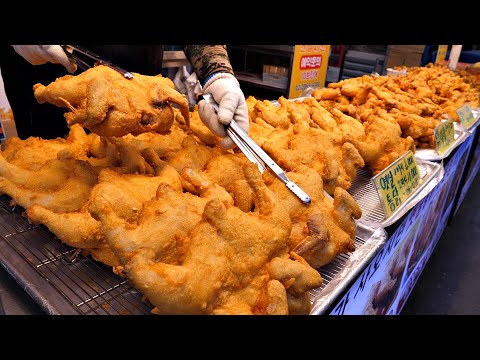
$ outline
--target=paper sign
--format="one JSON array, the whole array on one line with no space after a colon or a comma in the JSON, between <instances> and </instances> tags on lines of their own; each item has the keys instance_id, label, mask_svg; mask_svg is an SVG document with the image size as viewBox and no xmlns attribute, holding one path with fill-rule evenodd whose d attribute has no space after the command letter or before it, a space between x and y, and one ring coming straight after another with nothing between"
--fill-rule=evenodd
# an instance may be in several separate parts
<instances>
[{"instance_id":1,"label":"paper sign","mask_svg":"<svg viewBox=\"0 0 480 360\"><path fill-rule=\"evenodd\" d=\"M455 142L455 135L453 121L449 120L441 123L434 129L434 134L437 152L441 155Z\"/></svg>"},{"instance_id":2,"label":"paper sign","mask_svg":"<svg viewBox=\"0 0 480 360\"><path fill-rule=\"evenodd\" d=\"M436 57L435 62L436 65L441 64L443 64L444 60L445 60L448 47L448 45L439 45Z\"/></svg>"},{"instance_id":3,"label":"paper sign","mask_svg":"<svg viewBox=\"0 0 480 360\"><path fill-rule=\"evenodd\" d=\"M459 118L465 129L469 129L473 124L476 120L476 119L467 103L456 110L456 112Z\"/></svg>"},{"instance_id":4,"label":"paper sign","mask_svg":"<svg viewBox=\"0 0 480 360\"><path fill-rule=\"evenodd\" d=\"M408 152L391 164L380 173L373 177L372 181L378 192L379 197L384 207L388 218L408 199L421 182L420 172L414 155L410 150Z\"/></svg>"},{"instance_id":5,"label":"paper sign","mask_svg":"<svg viewBox=\"0 0 480 360\"><path fill-rule=\"evenodd\" d=\"M288 96L290 99L304 96L304 93L310 89L321 88L325 86L325 81L329 59L330 45L295 45L290 84L289 94Z\"/></svg>"}]
</instances>

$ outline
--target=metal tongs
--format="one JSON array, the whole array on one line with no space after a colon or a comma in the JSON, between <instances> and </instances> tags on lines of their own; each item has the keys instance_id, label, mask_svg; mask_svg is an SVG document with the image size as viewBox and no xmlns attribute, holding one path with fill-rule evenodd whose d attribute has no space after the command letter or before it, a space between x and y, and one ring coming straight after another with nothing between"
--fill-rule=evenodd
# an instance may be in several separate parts
<instances>
[{"instance_id":1,"label":"metal tongs","mask_svg":"<svg viewBox=\"0 0 480 360\"><path fill-rule=\"evenodd\" d=\"M80 69L86 70L91 67L91 66L74 53L75 51L95 61L95 65L101 64L108 66L122 74L125 78L129 79L133 78L133 74L121 68L102 58L98 55L88 50L82 48L76 45L61 45L66 54L69 59L77 65Z\"/></svg>"},{"instance_id":2,"label":"metal tongs","mask_svg":"<svg viewBox=\"0 0 480 360\"><path fill-rule=\"evenodd\" d=\"M236 122L236 121L232 119L229 125L225 127L228 135L250 161L256 164L262 174L268 166L282 182L304 203L308 205L311 203L311 199L299 186L289 179L280 166L257 144L255 142ZM218 113L218 105L214 100L211 94L203 94L198 97L198 102L202 99L211 104Z\"/></svg>"}]
</instances>

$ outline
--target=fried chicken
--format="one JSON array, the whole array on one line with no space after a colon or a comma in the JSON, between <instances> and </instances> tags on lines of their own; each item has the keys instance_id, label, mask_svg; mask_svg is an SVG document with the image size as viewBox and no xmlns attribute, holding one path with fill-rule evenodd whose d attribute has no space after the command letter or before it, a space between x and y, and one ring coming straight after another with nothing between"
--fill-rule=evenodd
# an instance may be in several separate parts
<instances>
[{"instance_id":1,"label":"fried chicken","mask_svg":"<svg viewBox=\"0 0 480 360\"><path fill-rule=\"evenodd\" d=\"M385 120L379 116L371 116L369 121L364 122L366 137L364 141L354 142L357 148L365 162L375 175L408 151L410 150L414 152L415 148L414 142L411 137L401 138L402 133L400 126L396 123Z\"/></svg>"},{"instance_id":2,"label":"fried chicken","mask_svg":"<svg viewBox=\"0 0 480 360\"><path fill-rule=\"evenodd\" d=\"M263 175L267 185L280 199L281 203L286 207L292 222L292 231L289 238L289 246L292 251L300 255L314 268L318 268L332 261L337 255L355 250L354 242L356 225L354 219L361 218L361 211L355 201L344 189L337 187L334 192L334 200L324 193L320 175L312 169L302 165L297 171L288 172L287 176L311 196L311 204L307 206L286 188L284 184L271 174L267 172Z\"/></svg>"},{"instance_id":3,"label":"fried chicken","mask_svg":"<svg viewBox=\"0 0 480 360\"><path fill-rule=\"evenodd\" d=\"M186 237L181 237L183 246L183 259L177 264L166 263L151 247L144 246L138 249L128 261L125 267L127 275L134 285L139 288L161 313L186 314L248 314L257 313L272 314L287 313L288 305L287 291L281 282L296 284L288 289L292 293L300 294L322 284L319 273L299 271L298 266L289 263L286 245L290 229L290 220L284 208L276 200L272 192L265 187L255 166L251 164L244 172L255 193L256 201L255 211L247 214L235 207L215 199L208 202L198 223ZM130 235L116 225L112 224L116 234ZM278 257L286 260L287 264L274 262L269 266L270 261ZM300 263L299 267L304 266L308 269L308 265ZM159 187L159 199L163 196ZM109 242L114 241L109 235ZM111 221L107 217L103 221Z\"/></svg>"},{"instance_id":4,"label":"fried chicken","mask_svg":"<svg viewBox=\"0 0 480 360\"><path fill-rule=\"evenodd\" d=\"M57 213L64 212L79 211L88 200L91 191L97 180L97 174L90 165L82 161L68 159L70 160L57 160L51 161L36 171L32 171L19 168L14 177L0 177L0 192L7 194L13 198L15 202L25 208L29 207L30 205L37 204ZM42 180L44 174L49 177L46 179L53 180L50 184ZM51 171L52 162L56 164L54 167L55 171ZM59 174L58 178L52 177L55 174Z\"/></svg>"},{"instance_id":5,"label":"fried chicken","mask_svg":"<svg viewBox=\"0 0 480 360\"><path fill-rule=\"evenodd\" d=\"M79 125L75 125L70 128L69 136L66 139L60 138L46 140L36 137L30 137L24 140L17 137L8 137L5 143L5 149L1 152L4 158L9 164L21 166L25 169L36 170L44 166L47 161L57 159L57 154L62 153L67 153L72 157L78 159L86 159L91 147L92 137L86 134L83 128Z\"/></svg>"},{"instance_id":6,"label":"fried chicken","mask_svg":"<svg viewBox=\"0 0 480 360\"><path fill-rule=\"evenodd\" d=\"M184 96L176 91L171 80L158 76L147 76L135 73L133 79L127 79L120 73L107 66L101 65L89 69L77 76L69 75L63 76L47 86L40 84L34 84L34 96L41 105L46 102L71 110L65 115L68 125L79 124L97 134L108 136L123 136L130 133L136 135L150 131L164 132L170 129L174 120L174 113L170 103L176 104L180 107L183 117L188 125L189 115L188 102Z\"/></svg>"},{"instance_id":7,"label":"fried chicken","mask_svg":"<svg viewBox=\"0 0 480 360\"><path fill-rule=\"evenodd\" d=\"M111 246L124 265L135 251L142 247L148 247L154 249L156 254L166 262L173 263L179 261L179 254L176 248L182 246L181 241L201 219L201 214L206 202L212 199L219 199L233 205L233 200L225 189L206 180L189 168L185 168L182 173L182 177L201 195L197 196L187 192L183 193L179 181L176 188L159 178L151 178L137 177L133 175L121 175L114 183L110 180L101 183L93 190L89 209L93 217L103 222L105 233ZM118 232L117 227L126 227L123 232Z\"/></svg>"}]
</instances>

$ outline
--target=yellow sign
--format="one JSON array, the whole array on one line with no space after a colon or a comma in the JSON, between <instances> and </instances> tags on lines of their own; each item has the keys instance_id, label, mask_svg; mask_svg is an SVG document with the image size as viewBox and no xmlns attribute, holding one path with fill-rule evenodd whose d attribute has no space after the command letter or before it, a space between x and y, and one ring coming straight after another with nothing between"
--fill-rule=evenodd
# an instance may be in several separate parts
<instances>
[{"instance_id":1,"label":"yellow sign","mask_svg":"<svg viewBox=\"0 0 480 360\"><path fill-rule=\"evenodd\" d=\"M455 110L459 118L465 129L468 129L475 123L476 119L467 103L465 104L456 110Z\"/></svg>"},{"instance_id":2,"label":"yellow sign","mask_svg":"<svg viewBox=\"0 0 480 360\"><path fill-rule=\"evenodd\" d=\"M453 122L450 118L450 120L443 122L437 126L434 130L434 134L437 152L441 155L454 143L455 139L455 135Z\"/></svg>"},{"instance_id":3,"label":"yellow sign","mask_svg":"<svg viewBox=\"0 0 480 360\"><path fill-rule=\"evenodd\" d=\"M420 172L414 155L410 150L408 152L391 164L380 173L371 179L378 192L379 198L383 205L388 219L405 201L411 195L421 182Z\"/></svg>"},{"instance_id":4,"label":"yellow sign","mask_svg":"<svg viewBox=\"0 0 480 360\"><path fill-rule=\"evenodd\" d=\"M289 98L296 98L304 95L304 92L310 89L321 88L325 86L325 81L328 64L330 48L330 45L295 45L293 62L290 81Z\"/></svg>"},{"instance_id":5,"label":"yellow sign","mask_svg":"<svg viewBox=\"0 0 480 360\"><path fill-rule=\"evenodd\" d=\"M439 45L436 57L435 62L436 65L441 64L439 65L443 64L446 57L448 46L449 45Z\"/></svg>"}]
</instances>

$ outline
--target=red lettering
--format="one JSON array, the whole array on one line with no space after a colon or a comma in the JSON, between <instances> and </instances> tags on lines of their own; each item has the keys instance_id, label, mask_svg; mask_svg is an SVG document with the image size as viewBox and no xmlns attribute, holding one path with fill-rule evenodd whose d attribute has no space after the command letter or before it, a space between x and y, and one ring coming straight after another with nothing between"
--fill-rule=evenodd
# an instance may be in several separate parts
<instances>
[{"instance_id":1,"label":"red lettering","mask_svg":"<svg viewBox=\"0 0 480 360\"><path fill-rule=\"evenodd\" d=\"M322 56L320 55L310 55L306 56L302 56L300 62L300 68L301 70L310 69L320 68L322 61Z\"/></svg>"}]
</instances>

